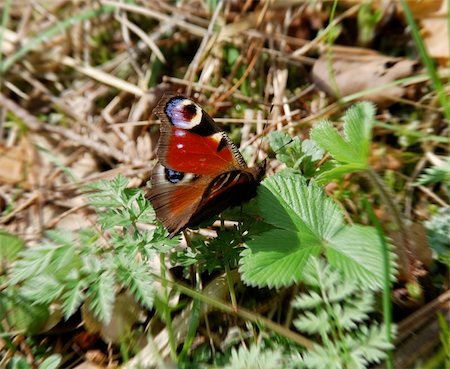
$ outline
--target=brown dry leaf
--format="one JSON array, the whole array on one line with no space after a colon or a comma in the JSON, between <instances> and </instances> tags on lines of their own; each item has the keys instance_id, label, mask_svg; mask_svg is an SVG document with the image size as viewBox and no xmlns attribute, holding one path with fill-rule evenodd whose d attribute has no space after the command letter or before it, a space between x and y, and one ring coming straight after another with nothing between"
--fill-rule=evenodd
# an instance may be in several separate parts
<instances>
[{"instance_id":1,"label":"brown dry leaf","mask_svg":"<svg viewBox=\"0 0 450 369\"><path fill-rule=\"evenodd\" d=\"M422 33L428 52L431 57L439 60L441 65L447 66L450 53L449 49L448 28L447 14L448 10L448 2L443 2L442 6L438 12L431 14L426 18L422 18Z\"/></svg>"},{"instance_id":2,"label":"brown dry leaf","mask_svg":"<svg viewBox=\"0 0 450 369\"><path fill-rule=\"evenodd\" d=\"M401 169L403 162L402 151L385 145L375 143L372 144L371 153L369 157L369 164L375 171L379 172L383 172L387 170L397 171Z\"/></svg>"},{"instance_id":3,"label":"brown dry leaf","mask_svg":"<svg viewBox=\"0 0 450 369\"><path fill-rule=\"evenodd\" d=\"M358 48L346 48L348 51L341 50L333 53L332 66L334 77L340 96L345 97L365 90L383 86L398 79L405 78L413 73L416 65L415 61L405 59L388 57L377 53ZM328 67L327 54L322 54L320 58L315 62L312 72L312 77L316 87L322 90L332 96L337 97L332 79L329 72ZM373 92L363 96L363 100L368 100L384 107L393 103L404 94L404 88L400 86L390 86L379 91Z\"/></svg>"},{"instance_id":4,"label":"brown dry leaf","mask_svg":"<svg viewBox=\"0 0 450 369\"><path fill-rule=\"evenodd\" d=\"M91 362L87 361L86 361L82 363L73 368L74 369L105 369L105 367L103 366L99 366Z\"/></svg>"},{"instance_id":5,"label":"brown dry leaf","mask_svg":"<svg viewBox=\"0 0 450 369\"><path fill-rule=\"evenodd\" d=\"M442 4L447 2L443 0L407 0L408 5L415 18L422 18L428 16L432 13L436 12L441 8ZM396 0L398 9L402 9L400 2L400 0Z\"/></svg>"},{"instance_id":6,"label":"brown dry leaf","mask_svg":"<svg viewBox=\"0 0 450 369\"><path fill-rule=\"evenodd\" d=\"M106 343L120 343L122 337L131 331L131 327L141 319L142 310L132 296L125 294L121 294L116 297L113 309L111 321L107 324L102 322L90 312L86 305L83 305L81 310L85 328L90 333L98 333Z\"/></svg>"},{"instance_id":7,"label":"brown dry leaf","mask_svg":"<svg viewBox=\"0 0 450 369\"><path fill-rule=\"evenodd\" d=\"M15 185L25 180L26 176L27 164L30 162L28 156L28 143L26 139L22 139L18 144L12 147L5 147L0 144L0 184L8 184Z\"/></svg>"},{"instance_id":8,"label":"brown dry leaf","mask_svg":"<svg viewBox=\"0 0 450 369\"><path fill-rule=\"evenodd\" d=\"M422 224L418 223L413 223L406 227L407 233L414 259L427 268L431 265L432 261L432 252L429 246L426 234L425 228ZM397 245L401 244L400 233L397 231L389 233L389 235L393 244ZM402 263L398 263L399 269L399 280L405 280L406 274L404 270L402 270Z\"/></svg>"}]
</instances>

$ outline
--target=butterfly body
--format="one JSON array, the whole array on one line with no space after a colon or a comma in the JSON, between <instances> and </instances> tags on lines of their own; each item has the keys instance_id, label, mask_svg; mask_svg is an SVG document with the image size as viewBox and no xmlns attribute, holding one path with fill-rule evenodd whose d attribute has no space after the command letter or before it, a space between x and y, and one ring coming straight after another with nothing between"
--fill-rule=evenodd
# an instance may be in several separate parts
<instances>
[{"instance_id":1,"label":"butterfly body","mask_svg":"<svg viewBox=\"0 0 450 369\"><path fill-rule=\"evenodd\" d=\"M231 206L237 205L255 196L257 187L265 171L265 163L249 168L238 149L207 113L192 100L180 95L167 94L163 96L153 112L161 119L160 138L157 153L159 161L152 173L152 187L147 195L156 212L157 217L168 230L171 237L186 227L194 226Z\"/></svg>"}]
</instances>

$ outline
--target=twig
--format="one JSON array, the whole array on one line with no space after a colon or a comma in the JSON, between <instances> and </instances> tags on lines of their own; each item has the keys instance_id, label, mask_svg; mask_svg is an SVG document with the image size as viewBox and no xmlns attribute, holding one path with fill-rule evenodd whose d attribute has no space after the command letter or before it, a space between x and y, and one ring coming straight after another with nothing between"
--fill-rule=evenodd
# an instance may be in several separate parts
<instances>
[{"instance_id":1,"label":"twig","mask_svg":"<svg viewBox=\"0 0 450 369\"><path fill-rule=\"evenodd\" d=\"M100 2L104 5L108 5L116 7L121 9L153 18L157 19L161 21L175 24L179 27L188 31L195 35L203 37L207 31L203 28L189 23L184 21L150 9L135 5L123 3L107 0L103 0Z\"/></svg>"},{"instance_id":2,"label":"twig","mask_svg":"<svg viewBox=\"0 0 450 369\"><path fill-rule=\"evenodd\" d=\"M114 76L96 68L86 65L82 65L74 59L70 57L66 56L62 59L62 64L71 67L75 69L79 72L98 81L121 90L123 90L140 97L145 95L146 92L137 86Z\"/></svg>"},{"instance_id":3,"label":"twig","mask_svg":"<svg viewBox=\"0 0 450 369\"><path fill-rule=\"evenodd\" d=\"M186 92L188 96L191 94L192 88L192 82L201 59L205 52L206 47L211 36L212 36L214 27L216 23L217 19L223 5L224 0L220 0L220 1L217 5L209 24L206 34L205 34L197 51L185 74L185 79L189 81L189 83Z\"/></svg>"},{"instance_id":4,"label":"twig","mask_svg":"<svg viewBox=\"0 0 450 369\"><path fill-rule=\"evenodd\" d=\"M59 126L55 126L42 122L20 106L0 93L0 106L2 106L9 111L22 120L29 129L36 132L44 132L53 133L65 138L70 142L87 147L101 156L111 157L123 163L131 163L134 165L144 165L140 161L131 158L112 146L107 146L101 143L86 137L80 135L72 131Z\"/></svg>"},{"instance_id":5,"label":"twig","mask_svg":"<svg viewBox=\"0 0 450 369\"><path fill-rule=\"evenodd\" d=\"M371 168L365 171L367 176L380 195L383 201L388 207L391 213L393 219L399 231L400 242L398 250L400 254L399 261L402 265L409 283L417 283L414 273L415 260L408 237L406 227L402 219L399 211L396 205L381 179L379 177L377 173Z\"/></svg>"}]
</instances>

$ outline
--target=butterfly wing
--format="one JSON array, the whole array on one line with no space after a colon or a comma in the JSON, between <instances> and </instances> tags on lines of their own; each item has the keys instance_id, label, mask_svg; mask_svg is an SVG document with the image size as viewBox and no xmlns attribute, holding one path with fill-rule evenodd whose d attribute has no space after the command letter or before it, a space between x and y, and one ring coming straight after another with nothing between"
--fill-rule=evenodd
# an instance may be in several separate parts
<instances>
[{"instance_id":1,"label":"butterfly wing","mask_svg":"<svg viewBox=\"0 0 450 369\"><path fill-rule=\"evenodd\" d=\"M195 225L230 206L237 204L255 195L257 186L265 170L262 166L248 168L239 150L206 112L192 100L180 95L167 94L163 96L153 112L161 119L160 137L157 154L160 161L152 173L152 187L147 195L156 212L157 217L169 231L171 237L186 227Z\"/></svg>"},{"instance_id":2,"label":"butterfly wing","mask_svg":"<svg viewBox=\"0 0 450 369\"><path fill-rule=\"evenodd\" d=\"M157 154L160 161L163 166L177 171L214 177L221 173L235 169L248 168L238 149L221 129L216 125L211 117L198 105L192 100L180 95L168 95L163 96L154 111L161 121L161 134Z\"/></svg>"},{"instance_id":3,"label":"butterfly wing","mask_svg":"<svg viewBox=\"0 0 450 369\"><path fill-rule=\"evenodd\" d=\"M151 180L152 186L147 195L156 213L157 217L169 232L171 237L186 227L192 215L196 210L201 202L205 189L208 185L208 179L197 177L190 173L183 173L170 170L158 163L153 170Z\"/></svg>"}]
</instances>

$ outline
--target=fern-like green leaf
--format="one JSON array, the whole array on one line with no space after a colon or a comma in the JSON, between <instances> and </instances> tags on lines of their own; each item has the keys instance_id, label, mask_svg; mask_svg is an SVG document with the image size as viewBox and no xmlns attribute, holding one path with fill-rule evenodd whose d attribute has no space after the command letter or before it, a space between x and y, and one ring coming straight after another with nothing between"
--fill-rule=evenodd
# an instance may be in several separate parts
<instances>
[{"instance_id":1,"label":"fern-like green leaf","mask_svg":"<svg viewBox=\"0 0 450 369\"><path fill-rule=\"evenodd\" d=\"M26 280L24 284L21 289L21 294L35 303L44 303L49 304L58 298L61 294L64 288L63 284L52 276L48 274L41 274Z\"/></svg>"},{"instance_id":2,"label":"fern-like green leaf","mask_svg":"<svg viewBox=\"0 0 450 369\"><path fill-rule=\"evenodd\" d=\"M294 321L295 327L301 331L310 334L314 334L318 333L323 334L329 333L331 329L329 316L326 311L323 309L316 312L307 311Z\"/></svg>"},{"instance_id":3,"label":"fern-like green leaf","mask_svg":"<svg viewBox=\"0 0 450 369\"><path fill-rule=\"evenodd\" d=\"M321 302L322 302L322 298L318 293L314 291L309 291L311 292L304 293L299 295L294 301L294 307L298 308L299 309L311 309L320 306Z\"/></svg>"},{"instance_id":4,"label":"fern-like green leaf","mask_svg":"<svg viewBox=\"0 0 450 369\"><path fill-rule=\"evenodd\" d=\"M65 291L62 295L62 302L63 300L62 307L64 315L66 320L74 314L84 299L84 284L85 284L83 280L73 280L66 283L65 287Z\"/></svg>"},{"instance_id":5,"label":"fern-like green leaf","mask_svg":"<svg viewBox=\"0 0 450 369\"><path fill-rule=\"evenodd\" d=\"M345 367L342 364L342 354L337 347L328 342L327 342L322 346L316 346L311 350L303 354L303 362L306 368L311 369L341 369Z\"/></svg>"},{"instance_id":6,"label":"fern-like green leaf","mask_svg":"<svg viewBox=\"0 0 450 369\"><path fill-rule=\"evenodd\" d=\"M222 369L251 369L249 368L267 369L282 368L283 366L282 355L280 351L276 350L272 350L268 349L262 350L261 346L257 345L253 345L248 349L242 346L237 350L232 350L230 362Z\"/></svg>"},{"instance_id":7,"label":"fern-like green leaf","mask_svg":"<svg viewBox=\"0 0 450 369\"><path fill-rule=\"evenodd\" d=\"M124 287L129 288L131 292L140 303L149 308L153 306L154 295L153 280L151 275L151 271L142 264L135 262L131 259L122 257L118 257L117 260L119 267L117 273L118 279L122 281Z\"/></svg>"},{"instance_id":8,"label":"fern-like green leaf","mask_svg":"<svg viewBox=\"0 0 450 369\"><path fill-rule=\"evenodd\" d=\"M15 264L10 276L9 284L16 284L42 272L46 269L52 260L57 248L52 245L44 245L22 251L19 255L20 259Z\"/></svg>"},{"instance_id":9,"label":"fern-like green leaf","mask_svg":"<svg viewBox=\"0 0 450 369\"><path fill-rule=\"evenodd\" d=\"M112 315L115 297L115 279L113 274L109 271L105 271L98 276L89 287L87 293L90 299L89 302L89 310L93 312L100 320L106 323L110 322Z\"/></svg>"},{"instance_id":10,"label":"fern-like green leaf","mask_svg":"<svg viewBox=\"0 0 450 369\"><path fill-rule=\"evenodd\" d=\"M373 325L369 328L364 325L358 333L357 333L355 337L348 337L347 343L350 350L350 354L352 361L352 366L362 368L366 368L371 363L378 363L386 357L386 351L394 347L386 341L386 329L384 325Z\"/></svg>"}]
</instances>

